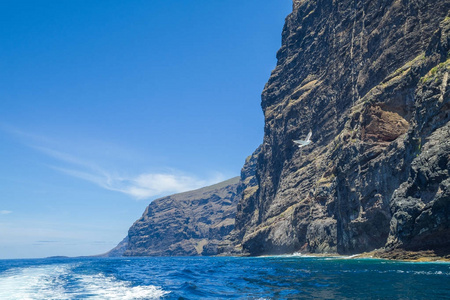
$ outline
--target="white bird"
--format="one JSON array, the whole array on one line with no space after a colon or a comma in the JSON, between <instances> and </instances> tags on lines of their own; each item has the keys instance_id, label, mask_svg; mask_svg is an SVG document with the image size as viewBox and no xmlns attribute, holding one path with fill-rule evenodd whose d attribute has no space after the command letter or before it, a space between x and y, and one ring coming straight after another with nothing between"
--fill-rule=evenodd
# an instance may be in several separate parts
<instances>
[{"instance_id":1,"label":"white bird","mask_svg":"<svg viewBox=\"0 0 450 300\"><path fill-rule=\"evenodd\" d=\"M310 139L312 135L312 131L310 130L305 140L293 140L294 144L295 142L299 148L300 148L309 144L312 142Z\"/></svg>"}]
</instances>

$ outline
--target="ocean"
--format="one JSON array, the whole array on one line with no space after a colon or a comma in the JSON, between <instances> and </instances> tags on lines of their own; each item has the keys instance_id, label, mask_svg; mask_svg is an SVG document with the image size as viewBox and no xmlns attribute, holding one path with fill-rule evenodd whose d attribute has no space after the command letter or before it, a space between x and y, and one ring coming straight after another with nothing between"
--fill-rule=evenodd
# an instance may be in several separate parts
<instances>
[{"instance_id":1,"label":"ocean","mask_svg":"<svg viewBox=\"0 0 450 300\"><path fill-rule=\"evenodd\" d=\"M134 258L56 258L44 259L0 260L0 299L179 299L450 299L450 263L414 263L369 259L351 259L327 257L303 257L294 255L250 258L228 257L156 257Z\"/></svg>"}]
</instances>

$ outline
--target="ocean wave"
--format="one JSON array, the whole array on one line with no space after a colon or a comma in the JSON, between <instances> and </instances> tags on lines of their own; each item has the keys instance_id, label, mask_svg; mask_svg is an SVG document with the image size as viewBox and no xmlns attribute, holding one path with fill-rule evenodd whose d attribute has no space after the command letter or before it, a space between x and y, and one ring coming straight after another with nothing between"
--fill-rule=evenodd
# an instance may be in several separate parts
<instances>
[{"instance_id":1,"label":"ocean wave","mask_svg":"<svg viewBox=\"0 0 450 300\"><path fill-rule=\"evenodd\" d=\"M429 275L450 276L450 272L436 271L421 271L409 270L393 269L387 270L367 269L359 269L357 270L343 270L340 272L345 273L371 273L388 274L388 273L412 275Z\"/></svg>"},{"instance_id":2,"label":"ocean wave","mask_svg":"<svg viewBox=\"0 0 450 300\"><path fill-rule=\"evenodd\" d=\"M115 278L100 273L95 275L85 275L80 277L78 281L82 284L82 291L78 291L78 296L87 296L92 299L122 299L126 300L131 299L158 299L168 293L160 288L155 286L132 286L130 282L124 281L120 281Z\"/></svg>"},{"instance_id":3,"label":"ocean wave","mask_svg":"<svg viewBox=\"0 0 450 300\"><path fill-rule=\"evenodd\" d=\"M27 268L18 268L12 269L0 274L0 299L22 300L59 299L63 300L68 299L80 298L85 299L158 299L169 293L156 286L151 285L141 286L133 286L131 282L119 280L113 276L108 276L102 273L94 274L76 274L72 272L76 265L49 265Z\"/></svg>"},{"instance_id":4,"label":"ocean wave","mask_svg":"<svg viewBox=\"0 0 450 300\"><path fill-rule=\"evenodd\" d=\"M439 275L450 276L450 272L436 271L420 271L402 270L389 270L391 271L379 272L382 273L392 272L400 274L404 273L404 274L423 275Z\"/></svg>"},{"instance_id":5,"label":"ocean wave","mask_svg":"<svg viewBox=\"0 0 450 300\"><path fill-rule=\"evenodd\" d=\"M304 254L300 252L296 252L288 256L293 257L303 257L307 258L326 259L345 259L352 258L355 256L347 256L328 254Z\"/></svg>"}]
</instances>

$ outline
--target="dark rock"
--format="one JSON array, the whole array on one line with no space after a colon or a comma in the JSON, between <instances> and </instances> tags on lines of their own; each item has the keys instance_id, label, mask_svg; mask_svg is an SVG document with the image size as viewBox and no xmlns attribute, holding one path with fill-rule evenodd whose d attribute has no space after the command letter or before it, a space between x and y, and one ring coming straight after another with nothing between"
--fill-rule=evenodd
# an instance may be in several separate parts
<instances>
[{"instance_id":1,"label":"dark rock","mask_svg":"<svg viewBox=\"0 0 450 300\"><path fill-rule=\"evenodd\" d=\"M173 195L155 200L148 206L142 217L129 228L127 250L122 254L126 256L182 256L213 255L217 254L217 246L220 241L231 232L234 227L237 201L237 192L239 177L211 186L197 190Z\"/></svg>"},{"instance_id":2,"label":"dark rock","mask_svg":"<svg viewBox=\"0 0 450 300\"><path fill-rule=\"evenodd\" d=\"M395 1L366 1L296 0L283 28L281 49L277 53L278 63L262 93L262 106L265 118L264 138L263 143L247 162L241 175L242 198L239 202L235 229L226 241L219 244L219 252L255 255L303 251L307 252L353 254L385 247L411 249L448 248L449 234L449 132L448 61L450 45L450 19L447 15L450 5L449 0ZM305 137L309 130L313 132L311 145L301 148L296 147L292 140Z\"/></svg>"}]
</instances>

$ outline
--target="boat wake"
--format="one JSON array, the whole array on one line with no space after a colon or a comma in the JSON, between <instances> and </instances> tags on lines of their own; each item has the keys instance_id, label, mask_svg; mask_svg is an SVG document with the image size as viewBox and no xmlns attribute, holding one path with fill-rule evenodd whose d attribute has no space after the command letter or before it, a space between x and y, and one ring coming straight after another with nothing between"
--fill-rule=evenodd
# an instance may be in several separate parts
<instances>
[{"instance_id":1,"label":"boat wake","mask_svg":"<svg viewBox=\"0 0 450 300\"><path fill-rule=\"evenodd\" d=\"M133 286L131 282L120 280L112 276L101 273L93 274L78 274L74 272L75 265L47 265L34 267L10 269L0 275L0 299L15 299L19 300L32 299L126 299L158 299L168 293L160 288L152 285L146 286Z\"/></svg>"}]
</instances>

